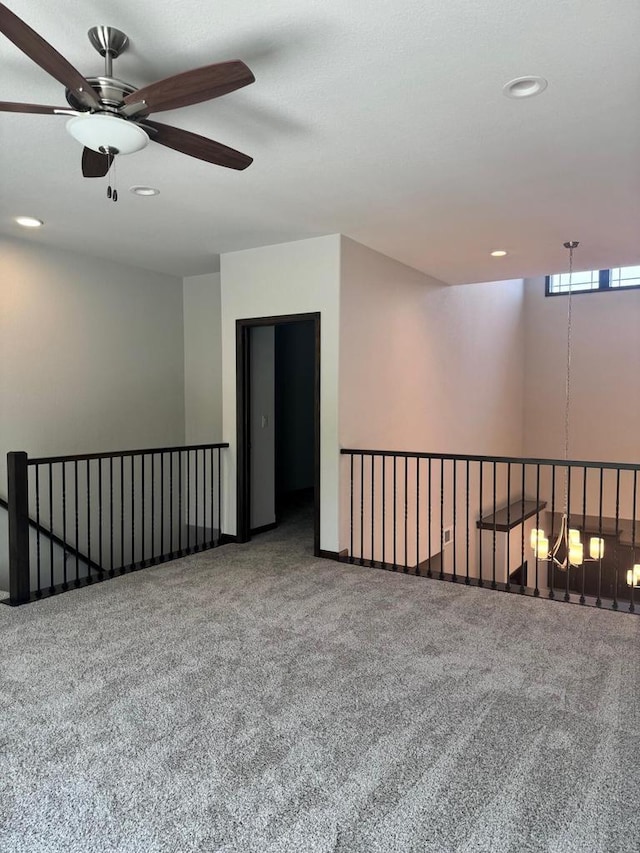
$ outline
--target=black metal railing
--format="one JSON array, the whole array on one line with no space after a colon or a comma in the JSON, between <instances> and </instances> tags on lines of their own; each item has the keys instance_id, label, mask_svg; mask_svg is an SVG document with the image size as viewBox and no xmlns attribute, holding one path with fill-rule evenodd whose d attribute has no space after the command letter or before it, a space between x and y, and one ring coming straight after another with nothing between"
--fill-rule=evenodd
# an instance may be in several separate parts
<instances>
[{"instance_id":1,"label":"black metal railing","mask_svg":"<svg viewBox=\"0 0 640 853\"><path fill-rule=\"evenodd\" d=\"M344 449L343 501L347 503L349 526L342 532L349 562L518 593L635 612L640 580L640 523L638 486L640 465L632 464L353 449ZM575 539L570 557L568 530ZM566 516L567 537L560 536Z\"/></svg>"},{"instance_id":2,"label":"black metal railing","mask_svg":"<svg viewBox=\"0 0 640 853\"><path fill-rule=\"evenodd\" d=\"M221 541L222 451L228 443L210 444L38 458L29 458L25 452L8 453L9 577L10 604L19 604L217 546Z\"/></svg>"}]
</instances>

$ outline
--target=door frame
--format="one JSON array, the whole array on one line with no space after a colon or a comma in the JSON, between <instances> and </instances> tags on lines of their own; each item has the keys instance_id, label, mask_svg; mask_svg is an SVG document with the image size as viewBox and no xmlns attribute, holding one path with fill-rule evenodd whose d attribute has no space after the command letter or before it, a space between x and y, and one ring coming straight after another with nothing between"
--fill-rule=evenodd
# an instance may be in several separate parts
<instances>
[{"instance_id":1,"label":"door frame","mask_svg":"<svg viewBox=\"0 0 640 853\"><path fill-rule=\"evenodd\" d=\"M250 342L250 329L259 326L273 326L314 320L315 355L314 376L314 555L320 557L320 499L321 495L320 480L320 374L321 352L320 333L321 315L319 311L306 313L265 317L240 319L236 320L236 371L237 433L236 438L237 494L237 517L236 536L238 542L248 542L251 538L250 513L250 368L249 350Z\"/></svg>"}]
</instances>

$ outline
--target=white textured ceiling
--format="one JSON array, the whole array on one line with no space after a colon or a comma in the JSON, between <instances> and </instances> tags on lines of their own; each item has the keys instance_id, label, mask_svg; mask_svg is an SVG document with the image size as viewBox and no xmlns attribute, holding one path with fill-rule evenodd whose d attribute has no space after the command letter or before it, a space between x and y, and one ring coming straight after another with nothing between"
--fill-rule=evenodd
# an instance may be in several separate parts
<instances>
[{"instance_id":1,"label":"white textured ceiling","mask_svg":"<svg viewBox=\"0 0 640 853\"><path fill-rule=\"evenodd\" d=\"M105 181L81 178L79 145L66 134L64 117L0 113L0 232L183 276L215 270L221 252L339 232L449 283L459 283L540 274L566 267L565 239L580 239L580 267L593 268L640 262L640 2L634 0L282 0L8 0L6 4L88 76L102 73L102 61L85 36L95 23L116 26L130 35L131 49L114 63L114 75L138 85L217 60L244 59L258 78L252 86L210 102L153 117L217 139L256 158L244 173L216 167L152 144L137 154L117 159L120 202L107 202ZM0 36L0 99L65 105L62 87ZM529 100L505 99L501 88L509 78L538 73L550 81L546 93ZM44 218L47 226L34 235L16 228L10 217L21 212ZM132 183L158 186L162 195L148 200L125 192ZM494 248L507 248L509 257L495 261L487 253Z\"/></svg>"}]
</instances>

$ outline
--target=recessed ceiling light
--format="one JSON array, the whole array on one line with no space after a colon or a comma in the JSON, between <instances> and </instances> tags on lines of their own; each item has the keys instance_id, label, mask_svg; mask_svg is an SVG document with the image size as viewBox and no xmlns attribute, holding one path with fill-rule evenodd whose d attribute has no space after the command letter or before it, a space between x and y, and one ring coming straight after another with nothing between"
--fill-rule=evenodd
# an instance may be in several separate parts
<instances>
[{"instance_id":1,"label":"recessed ceiling light","mask_svg":"<svg viewBox=\"0 0 640 853\"><path fill-rule=\"evenodd\" d=\"M41 227L44 224L42 220L33 217L27 216L15 216L15 222L22 227L33 228Z\"/></svg>"},{"instance_id":2,"label":"recessed ceiling light","mask_svg":"<svg viewBox=\"0 0 640 853\"><path fill-rule=\"evenodd\" d=\"M159 189L147 186L137 185L130 187L130 192L139 196L154 196L159 194Z\"/></svg>"},{"instance_id":3,"label":"recessed ceiling light","mask_svg":"<svg viewBox=\"0 0 640 853\"><path fill-rule=\"evenodd\" d=\"M507 251L503 250L495 250L490 253L492 257L503 257L507 255Z\"/></svg>"},{"instance_id":4,"label":"recessed ceiling light","mask_svg":"<svg viewBox=\"0 0 640 853\"><path fill-rule=\"evenodd\" d=\"M504 85L503 91L506 96L512 98L528 98L539 94L547 88L548 82L545 78L538 76L527 76L513 79Z\"/></svg>"}]
</instances>

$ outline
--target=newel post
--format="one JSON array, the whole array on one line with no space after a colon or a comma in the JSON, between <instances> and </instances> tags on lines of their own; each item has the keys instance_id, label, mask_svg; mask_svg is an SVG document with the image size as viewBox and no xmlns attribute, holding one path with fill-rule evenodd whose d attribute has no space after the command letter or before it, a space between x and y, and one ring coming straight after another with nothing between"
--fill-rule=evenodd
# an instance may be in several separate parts
<instances>
[{"instance_id":1,"label":"newel post","mask_svg":"<svg viewBox=\"0 0 640 853\"><path fill-rule=\"evenodd\" d=\"M8 452L7 457L8 495L9 574L10 605L17 605L29 601L30 593L28 480L27 452Z\"/></svg>"}]
</instances>

